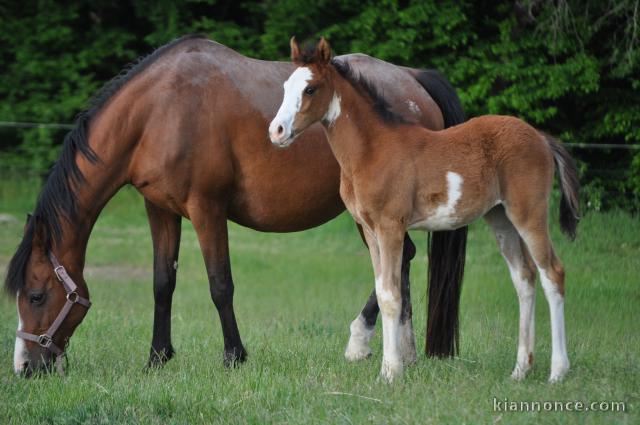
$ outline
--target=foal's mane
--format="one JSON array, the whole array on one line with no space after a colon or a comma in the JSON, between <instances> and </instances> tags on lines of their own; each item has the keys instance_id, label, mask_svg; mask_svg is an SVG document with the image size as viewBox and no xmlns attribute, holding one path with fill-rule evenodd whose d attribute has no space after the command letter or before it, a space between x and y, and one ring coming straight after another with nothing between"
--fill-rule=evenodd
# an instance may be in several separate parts
<instances>
[{"instance_id":1,"label":"foal's mane","mask_svg":"<svg viewBox=\"0 0 640 425\"><path fill-rule=\"evenodd\" d=\"M110 81L89 101L88 108L77 115L74 128L65 136L60 157L53 167L39 195L32 218L28 220L23 238L9 264L5 281L5 290L11 295L15 295L25 284L26 267L32 251L34 238L37 234L44 244L43 248L47 253L51 248L52 244L60 241L62 236L61 217L70 222L77 219L77 188L85 184L86 180L75 160L77 154L81 155L92 163L98 163L100 159L88 144L89 126L92 120L110 99L114 95L131 80L173 47L186 40L203 37L198 35L189 35L177 39L157 49L151 54L141 57L127 66L115 77Z\"/></svg>"},{"instance_id":2,"label":"foal's mane","mask_svg":"<svg viewBox=\"0 0 640 425\"><path fill-rule=\"evenodd\" d=\"M391 106L378 87L374 83L352 68L350 64L345 60L337 60L333 58L330 63L342 77L346 79L358 92L362 94L370 100L376 113L388 124L398 124L409 123L404 117L392 110ZM318 59L316 45L309 45L301 50L295 62L303 65L317 63Z\"/></svg>"},{"instance_id":3,"label":"foal's mane","mask_svg":"<svg viewBox=\"0 0 640 425\"><path fill-rule=\"evenodd\" d=\"M339 61L334 58L331 60L331 64L338 73L344 78L360 93L371 100L375 112L381 117L383 121L389 124L398 124L409 123L404 117L392 110L391 106L378 87L370 80L365 77L360 73L354 70L347 61Z\"/></svg>"}]
</instances>

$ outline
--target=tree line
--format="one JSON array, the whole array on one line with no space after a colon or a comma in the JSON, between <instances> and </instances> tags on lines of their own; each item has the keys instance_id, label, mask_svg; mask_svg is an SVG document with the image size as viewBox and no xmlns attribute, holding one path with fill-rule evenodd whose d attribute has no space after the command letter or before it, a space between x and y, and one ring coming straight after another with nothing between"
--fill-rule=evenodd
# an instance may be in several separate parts
<instances>
[{"instance_id":1,"label":"tree line","mask_svg":"<svg viewBox=\"0 0 640 425\"><path fill-rule=\"evenodd\" d=\"M632 148L640 146L639 0L516 0L474 1L320 0L312 2L299 0L259 1L203 0L167 1L133 0L124 3L101 0L56 1L50 0L27 0L19 2L0 2L0 121L69 123L87 104L93 93L134 59L181 35L199 32L248 56L270 60L287 59L289 38L295 34L299 40L314 40L322 34L329 39L336 53L363 52L404 66L439 69L457 89L468 117L490 113L516 115L569 144L624 145L626 149L570 147L572 153L579 161L585 203L592 209L616 207L640 211L640 151ZM50 128L0 128L0 165L4 169L46 171L56 159L65 130Z\"/></svg>"}]
</instances>

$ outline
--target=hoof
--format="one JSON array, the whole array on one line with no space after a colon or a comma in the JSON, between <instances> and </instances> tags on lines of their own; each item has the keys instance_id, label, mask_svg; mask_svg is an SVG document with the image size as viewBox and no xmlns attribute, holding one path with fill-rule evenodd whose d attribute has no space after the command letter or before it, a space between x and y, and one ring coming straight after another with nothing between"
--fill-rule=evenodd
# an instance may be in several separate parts
<instances>
[{"instance_id":1,"label":"hoof","mask_svg":"<svg viewBox=\"0 0 640 425\"><path fill-rule=\"evenodd\" d=\"M245 362L248 355L244 347L240 346L241 347L237 347L230 349L225 349L223 357L224 366L227 368L233 368L237 367L241 363Z\"/></svg>"},{"instance_id":2,"label":"hoof","mask_svg":"<svg viewBox=\"0 0 640 425\"><path fill-rule=\"evenodd\" d=\"M380 378L383 382L392 383L401 380L403 373L403 368L402 363L397 363L393 364L383 360L382 366L380 374Z\"/></svg>"},{"instance_id":3,"label":"hoof","mask_svg":"<svg viewBox=\"0 0 640 425\"><path fill-rule=\"evenodd\" d=\"M149 360L147 366L148 369L156 368L160 368L164 366L170 359L174 357L175 351L171 345L170 346L157 350L152 347L150 353Z\"/></svg>"},{"instance_id":4,"label":"hoof","mask_svg":"<svg viewBox=\"0 0 640 425\"><path fill-rule=\"evenodd\" d=\"M400 346L401 356L404 364L407 365L415 363L417 360L417 356L415 344L415 339L412 328L411 321L406 322L408 323L401 324L400 333Z\"/></svg>"},{"instance_id":5,"label":"hoof","mask_svg":"<svg viewBox=\"0 0 640 425\"><path fill-rule=\"evenodd\" d=\"M367 347L353 347L348 344L347 349L344 353L344 358L351 362L356 362L359 360L363 360L368 359L371 355L371 348Z\"/></svg>"},{"instance_id":6,"label":"hoof","mask_svg":"<svg viewBox=\"0 0 640 425\"><path fill-rule=\"evenodd\" d=\"M345 358L349 361L357 361L365 359L371 356L372 352L369 343L375 332L374 326L368 327L364 318L363 318L361 313L350 325L350 337L345 352Z\"/></svg>"},{"instance_id":7,"label":"hoof","mask_svg":"<svg viewBox=\"0 0 640 425\"><path fill-rule=\"evenodd\" d=\"M520 365L516 365L511 375L511 379L515 380L516 381L522 381L526 376L530 369L526 368L524 368Z\"/></svg>"},{"instance_id":8,"label":"hoof","mask_svg":"<svg viewBox=\"0 0 640 425\"><path fill-rule=\"evenodd\" d=\"M413 364L417 362L417 355L416 350L414 345L412 349L403 350L402 355L403 362L405 365L409 365Z\"/></svg>"},{"instance_id":9,"label":"hoof","mask_svg":"<svg viewBox=\"0 0 640 425\"><path fill-rule=\"evenodd\" d=\"M350 341L345 351L344 355L347 361L351 361L351 362L363 360L372 356L372 352L369 346L360 345L354 344Z\"/></svg>"},{"instance_id":10,"label":"hoof","mask_svg":"<svg viewBox=\"0 0 640 425\"><path fill-rule=\"evenodd\" d=\"M558 361L552 361L551 373L549 379L549 383L557 383L563 380L570 368L569 362L566 358Z\"/></svg>"}]
</instances>

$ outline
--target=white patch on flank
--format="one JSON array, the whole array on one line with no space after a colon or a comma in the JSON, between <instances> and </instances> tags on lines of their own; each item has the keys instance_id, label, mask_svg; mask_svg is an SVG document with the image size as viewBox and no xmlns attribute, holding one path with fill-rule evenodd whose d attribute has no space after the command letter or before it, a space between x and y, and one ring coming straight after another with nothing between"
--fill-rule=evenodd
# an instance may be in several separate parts
<instances>
[{"instance_id":1,"label":"white patch on flank","mask_svg":"<svg viewBox=\"0 0 640 425\"><path fill-rule=\"evenodd\" d=\"M334 92L332 99L330 103L327 111L323 118L323 119L328 125L332 125L335 121L340 115L341 111L340 101L341 97Z\"/></svg>"},{"instance_id":2,"label":"white patch on flank","mask_svg":"<svg viewBox=\"0 0 640 425\"><path fill-rule=\"evenodd\" d=\"M307 87L308 83L313 77L311 70L307 67L300 67L295 70L284 84L284 94L282 103L275 117L270 124L269 131L273 143L285 141L290 137L295 116L300 109L302 102L303 90ZM276 134L279 126L283 127L284 131L281 137L273 139Z\"/></svg>"},{"instance_id":3,"label":"white patch on flank","mask_svg":"<svg viewBox=\"0 0 640 425\"><path fill-rule=\"evenodd\" d=\"M414 101L406 99L408 100L405 101L408 106L409 109L412 113L419 114L421 113L421 109L419 107Z\"/></svg>"},{"instance_id":4,"label":"white patch on flank","mask_svg":"<svg viewBox=\"0 0 640 425\"><path fill-rule=\"evenodd\" d=\"M371 349L369 346L369 342L373 336L375 331L375 327L367 327L364 317L360 313L357 318L350 324L350 338L345 353L345 358L349 361L355 361L365 359L371 355Z\"/></svg>"},{"instance_id":5,"label":"white patch on flank","mask_svg":"<svg viewBox=\"0 0 640 425\"><path fill-rule=\"evenodd\" d=\"M432 214L426 218L415 222L410 225L410 229L441 230L448 230L456 224L455 209L457 203L462 195L462 188L463 180L462 176L454 172L449 171L446 175L447 185L447 202L438 206Z\"/></svg>"},{"instance_id":6,"label":"white patch on flank","mask_svg":"<svg viewBox=\"0 0 640 425\"><path fill-rule=\"evenodd\" d=\"M24 340L16 336L14 351L14 371L16 374L22 372L24 367L23 365L27 360L27 356L28 354ZM18 320L19 318L18 330L22 330L23 323L20 317L19 308L18 310ZM16 296L16 300L19 298Z\"/></svg>"},{"instance_id":7,"label":"white patch on flank","mask_svg":"<svg viewBox=\"0 0 640 425\"><path fill-rule=\"evenodd\" d=\"M549 305L552 336L552 352L550 382L556 382L562 380L568 371L570 366L566 349L566 343L564 317L564 297L558 292L556 284L550 280L545 270L539 268L541 282Z\"/></svg>"}]
</instances>

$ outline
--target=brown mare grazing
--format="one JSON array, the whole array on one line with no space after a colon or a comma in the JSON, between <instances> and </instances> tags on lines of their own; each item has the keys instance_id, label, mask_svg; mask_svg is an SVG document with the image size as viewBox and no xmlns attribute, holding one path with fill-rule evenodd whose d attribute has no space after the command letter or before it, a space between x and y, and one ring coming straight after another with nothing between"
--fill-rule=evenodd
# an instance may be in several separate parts
<instances>
[{"instance_id":1,"label":"brown mare grazing","mask_svg":"<svg viewBox=\"0 0 640 425\"><path fill-rule=\"evenodd\" d=\"M555 254L548 233L548 208L554 173L557 167L562 188L561 223L564 231L574 237L578 219L578 183L576 170L571 158L559 143L519 119L505 116L483 116L443 131L432 131L406 121L391 111L372 83L358 74L348 63L332 60L330 47L323 38L314 49L301 52L297 42L291 38L291 58L298 67L286 82L283 102L269 129L272 143L285 148L312 123L321 122L333 153L341 168L340 194L352 216L363 227L373 264L376 293L382 316L384 349L381 372L382 378L391 381L402 375L404 361L400 279L403 241L407 229L442 230L456 229L484 216L493 229L517 290L520 306L520 332L516 365L512 377L522 379L531 367L533 358L535 276L538 269L550 308L552 335L552 360L550 381L560 380L568 371L563 311L564 275L562 264Z\"/></svg>"},{"instance_id":2,"label":"brown mare grazing","mask_svg":"<svg viewBox=\"0 0 640 425\"><path fill-rule=\"evenodd\" d=\"M193 36L180 39L157 50L106 86L87 111L80 115L75 129L67 135L61 155L39 196L33 217L27 221L24 236L8 268L6 287L17 299L20 323L14 358L15 372L29 372L49 364L65 347L74 330L85 316L89 303L77 306L72 302L88 298L88 290L83 274L87 241L94 224L105 203L123 186L130 183L144 196L151 229L154 251L154 289L155 309L150 364L161 364L174 355L170 334L171 306L176 276L182 216L191 220L197 233L207 269L211 296L220 316L224 340L224 362L244 361L246 354L240 338L232 305L233 287L228 249L227 218L259 231L284 232L297 231L317 226L331 219L345 209L339 195L339 169L319 126L312 127L302 138L305 142L283 153L268 143L267 126L281 98L282 83L295 67L289 63L249 59L217 43ZM438 73L401 68L357 53L339 58L378 82L395 86L388 94L397 112L407 119L435 130L464 120L456 94ZM430 354L453 355L457 325L457 312L466 234L464 230L433 235L430 290L433 298ZM352 327L354 331L345 355L353 359L369 355L368 339L378 312L377 299L373 295ZM405 238L403 323L411 323L408 284L409 262L415 251L409 238ZM58 282L54 272L55 257L66 270L68 279Z\"/></svg>"}]
</instances>

